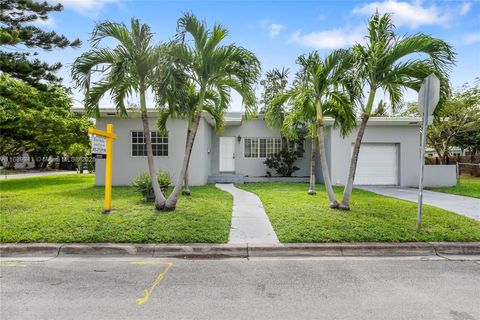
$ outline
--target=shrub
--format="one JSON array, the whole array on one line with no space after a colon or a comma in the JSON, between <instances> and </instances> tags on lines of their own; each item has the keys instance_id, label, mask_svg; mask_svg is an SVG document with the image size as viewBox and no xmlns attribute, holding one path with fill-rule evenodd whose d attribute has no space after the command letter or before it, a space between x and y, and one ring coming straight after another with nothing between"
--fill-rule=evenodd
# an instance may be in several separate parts
<instances>
[{"instance_id":1,"label":"shrub","mask_svg":"<svg viewBox=\"0 0 480 320\"><path fill-rule=\"evenodd\" d=\"M293 164L297 159L297 150L288 150L285 146L281 151L277 153L266 159L264 163L271 169L275 170L280 176L288 177L292 176L293 173L300 169ZM270 174L267 170L267 173L270 177Z\"/></svg>"},{"instance_id":2,"label":"shrub","mask_svg":"<svg viewBox=\"0 0 480 320\"><path fill-rule=\"evenodd\" d=\"M143 172L132 181L132 185L141 195L145 197L147 201L154 201L154 192L149 173ZM170 185L171 185L172 181L171 177L168 172L160 171L157 175L157 179L161 189L164 193Z\"/></svg>"}]
</instances>

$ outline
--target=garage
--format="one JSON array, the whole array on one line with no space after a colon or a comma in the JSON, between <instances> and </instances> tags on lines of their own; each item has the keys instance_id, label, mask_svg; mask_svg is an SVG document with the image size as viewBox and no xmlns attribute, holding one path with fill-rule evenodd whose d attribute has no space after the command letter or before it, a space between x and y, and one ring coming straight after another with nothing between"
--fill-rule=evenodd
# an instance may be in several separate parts
<instances>
[{"instance_id":1,"label":"garage","mask_svg":"<svg viewBox=\"0 0 480 320\"><path fill-rule=\"evenodd\" d=\"M359 154L354 184L359 185L399 185L398 177L399 175L398 164L398 145L394 143L383 144L379 143L362 143Z\"/></svg>"}]
</instances>

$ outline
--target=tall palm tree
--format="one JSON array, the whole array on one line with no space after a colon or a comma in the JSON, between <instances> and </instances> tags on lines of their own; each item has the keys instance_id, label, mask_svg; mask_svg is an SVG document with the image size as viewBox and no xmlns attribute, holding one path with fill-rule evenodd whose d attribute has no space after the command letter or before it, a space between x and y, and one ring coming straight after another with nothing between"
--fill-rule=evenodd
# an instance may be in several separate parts
<instances>
[{"instance_id":1,"label":"tall palm tree","mask_svg":"<svg viewBox=\"0 0 480 320\"><path fill-rule=\"evenodd\" d=\"M355 119L352 104L352 92L355 88L354 81L349 73L351 66L351 55L348 50L340 49L333 51L322 60L316 51L309 54L300 56L297 61L301 68L297 76L294 87L290 90L272 100L272 105L281 105L288 103L294 107L285 122L289 124L299 120L308 124L311 130L316 130L315 135L318 141L320 161L323 178L331 207L336 208L339 204L335 197L327 163L324 132L325 128L324 118L331 115L335 120L334 126L341 126L342 134L348 133L354 127ZM310 190L313 194L315 178L311 176ZM312 154L316 153L316 145L312 146ZM315 159L311 159L312 167ZM311 168L313 175L315 167Z\"/></svg>"},{"instance_id":2,"label":"tall palm tree","mask_svg":"<svg viewBox=\"0 0 480 320\"><path fill-rule=\"evenodd\" d=\"M139 97L141 117L146 146L148 166L155 196L155 207L160 210L164 207L166 199L161 190L156 176L146 104L146 92L154 87L174 89L173 87L161 82L168 79L170 65L165 61L165 46L153 46L152 41L153 35L148 25L142 24L136 19L131 19L130 31L125 24L106 21L96 25L93 31L91 41L92 49L84 53L74 61L72 68L72 77L77 86L85 90L84 105L88 114L99 116L99 102L104 96L109 95L114 103L118 114L122 116L127 116L127 109L124 102L128 98ZM107 39L113 39L118 43L114 48L103 47L102 42Z\"/></svg>"},{"instance_id":3,"label":"tall palm tree","mask_svg":"<svg viewBox=\"0 0 480 320\"><path fill-rule=\"evenodd\" d=\"M187 121L187 126L186 137L188 138L191 132L196 108L200 97L195 85L192 81L188 81L182 90L180 95L171 99L160 107L158 122L157 124L160 134L168 134L167 121L170 119L183 119ZM215 122L215 129L218 134L224 128L224 119L223 114L227 106L228 101L222 101L220 96L214 91L206 91L203 110L211 115ZM187 196L191 194L189 186L188 164L183 181L183 187L182 194Z\"/></svg>"},{"instance_id":4,"label":"tall palm tree","mask_svg":"<svg viewBox=\"0 0 480 320\"><path fill-rule=\"evenodd\" d=\"M310 176L308 195L316 195L315 185L316 183L316 166L317 146L318 142L316 125L315 108L311 108L312 104L308 105L300 103L297 100L286 115L281 129L282 135L286 137L290 140L295 140L299 139L299 131L304 131L306 126L308 134L311 140ZM288 99L291 97L298 97L291 89L284 97ZM297 90L301 90L298 87Z\"/></svg>"},{"instance_id":5,"label":"tall palm tree","mask_svg":"<svg viewBox=\"0 0 480 320\"><path fill-rule=\"evenodd\" d=\"M363 80L363 86L368 93L367 101L361 104L361 120L352 154L348 177L346 183L340 208L348 211L361 143L369 117L371 116L377 91L383 91L390 97L390 105L394 109L401 103L404 90L408 88L418 91L424 78L434 72L441 81L441 102L445 100L449 93L449 87L447 75L448 69L454 62L455 53L450 45L443 41L421 33L403 37L397 36L389 14L380 15L377 11L369 21L368 26L367 44L363 45L359 44L354 45L353 50L355 65L355 70L359 79Z\"/></svg>"},{"instance_id":6,"label":"tall palm tree","mask_svg":"<svg viewBox=\"0 0 480 320\"><path fill-rule=\"evenodd\" d=\"M175 208L189 162L193 145L203 112L207 110L209 104L205 104L207 92L211 91L218 95L220 101L230 101L230 91L233 89L241 95L247 114L252 114L255 110L256 101L254 87L260 75L260 63L254 54L242 47L233 44L221 45L228 33L227 29L217 24L209 31L205 23L199 20L192 14L186 14L178 20L177 33L177 39L179 43L171 53L183 64L186 73L194 84L198 94L198 100L193 113L193 119L190 133L187 138L185 154L180 173L174 189L165 204L166 210L171 210ZM222 116L227 107L227 103L222 103Z\"/></svg>"}]
</instances>

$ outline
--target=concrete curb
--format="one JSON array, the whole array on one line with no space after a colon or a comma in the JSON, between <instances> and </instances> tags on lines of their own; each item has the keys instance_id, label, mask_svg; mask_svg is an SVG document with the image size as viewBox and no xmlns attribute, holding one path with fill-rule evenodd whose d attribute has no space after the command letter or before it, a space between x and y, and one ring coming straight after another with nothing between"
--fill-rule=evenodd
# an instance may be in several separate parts
<instances>
[{"instance_id":1,"label":"concrete curb","mask_svg":"<svg viewBox=\"0 0 480 320\"><path fill-rule=\"evenodd\" d=\"M50 244L46 243L22 244L0 244L0 257L50 257L95 256L106 257L129 256L184 258L203 258L207 259L224 258L275 257L333 257L376 256L414 256L451 255L480 255L480 242L414 242L412 243L338 243L284 244L267 245L255 244L241 244L237 245L225 244L127 244L105 243L83 244Z\"/></svg>"}]
</instances>

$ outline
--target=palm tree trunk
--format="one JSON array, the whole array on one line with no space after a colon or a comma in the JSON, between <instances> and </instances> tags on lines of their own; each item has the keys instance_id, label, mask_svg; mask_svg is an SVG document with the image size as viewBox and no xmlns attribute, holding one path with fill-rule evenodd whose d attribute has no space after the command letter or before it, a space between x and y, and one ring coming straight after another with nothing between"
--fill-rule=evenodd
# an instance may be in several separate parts
<instances>
[{"instance_id":1,"label":"palm tree trunk","mask_svg":"<svg viewBox=\"0 0 480 320\"><path fill-rule=\"evenodd\" d=\"M324 134L323 120L318 122L317 129L317 134L318 136L320 161L324 182L329 199L331 208L338 208L339 204L335 197L332 184L330 177L328 165L326 157L325 143Z\"/></svg>"},{"instance_id":2,"label":"palm tree trunk","mask_svg":"<svg viewBox=\"0 0 480 320\"><path fill-rule=\"evenodd\" d=\"M189 189L189 166L187 163L187 166L184 178L183 186L182 195L190 196L191 193ZM186 138L187 136L186 143L186 148L187 150L188 141L189 135L190 137L191 128L189 127L188 126Z\"/></svg>"},{"instance_id":3,"label":"palm tree trunk","mask_svg":"<svg viewBox=\"0 0 480 320\"><path fill-rule=\"evenodd\" d=\"M185 174L187 170L190 159L191 153L198 128L200 123L201 117L201 111L196 111L195 115L192 128L190 134L187 138L187 144L184 158L181 171L176 183L175 187L173 191L166 201L164 210L175 210L176 204L178 200L178 196L183 184L184 180Z\"/></svg>"},{"instance_id":4,"label":"palm tree trunk","mask_svg":"<svg viewBox=\"0 0 480 320\"><path fill-rule=\"evenodd\" d=\"M363 137L369 117L369 113L363 113L361 118L361 122L353 150L352 155L347 182L345 186L341 204L340 204L339 208L343 210L350 210L349 204L351 197L353 186L356 170L360 148Z\"/></svg>"},{"instance_id":5,"label":"palm tree trunk","mask_svg":"<svg viewBox=\"0 0 480 320\"><path fill-rule=\"evenodd\" d=\"M310 178L310 184L308 194L311 195L315 195L316 193L315 189L316 171L316 155L317 149L316 151L317 140L315 136L311 136L311 157Z\"/></svg>"},{"instance_id":6,"label":"palm tree trunk","mask_svg":"<svg viewBox=\"0 0 480 320\"><path fill-rule=\"evenodd\" d=\"M154 193L155 197L155 206L157 210L161 210L164 208L166 199L161 191L158 181L153 156L153 154L150 133L147 113L146 106L145 96L144 92L140 92L141 112L141 117L143 126L143 130L146 144L147 154L147 158L149 173L152 183Z\"/></svg>"}]
</instances>

